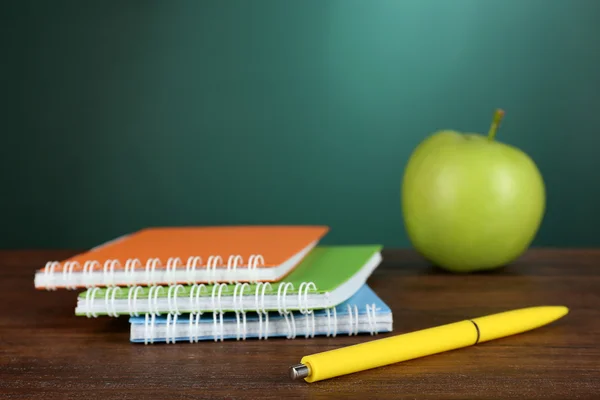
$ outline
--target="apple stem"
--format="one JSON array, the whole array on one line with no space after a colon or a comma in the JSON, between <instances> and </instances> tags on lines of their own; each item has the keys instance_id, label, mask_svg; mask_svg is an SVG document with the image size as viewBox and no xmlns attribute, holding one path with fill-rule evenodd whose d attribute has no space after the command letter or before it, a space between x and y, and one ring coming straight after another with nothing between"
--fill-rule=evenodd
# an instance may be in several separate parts
<instances>
[{"instance_id":1,"label":"apple stem","mask_svg":"<svg viewBox=\"0 0 600 400\"><path fill-rule=\"evenodd\" d=\"M490 129L488 134L488 138L491 142L492 141L494 140L498 129L503 118L505 113L502 109L497 109L494 114L494 115Z\"/></svg>"}]
</instances>

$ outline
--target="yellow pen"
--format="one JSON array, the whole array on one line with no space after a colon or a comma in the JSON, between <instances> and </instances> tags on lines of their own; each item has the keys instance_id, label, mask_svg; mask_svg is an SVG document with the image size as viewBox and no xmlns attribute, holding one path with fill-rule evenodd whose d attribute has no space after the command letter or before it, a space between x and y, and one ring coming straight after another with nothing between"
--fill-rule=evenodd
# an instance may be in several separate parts
<instances>
[{"instance_id":1,"label":"yellow pen","mask_svg":"<svg viewBox=\"0 0 600 400\"><path fill-rule=\"evenodd\" d=\"M290 379L303 379L307 382L314 382L408 360L456 349L528 331L550 323L568 314L568 308L563 306L540 306L514 310L462 321L368 342L306 356L301 359L300 364L290 367Z\"/></svg>"}]
</instances>

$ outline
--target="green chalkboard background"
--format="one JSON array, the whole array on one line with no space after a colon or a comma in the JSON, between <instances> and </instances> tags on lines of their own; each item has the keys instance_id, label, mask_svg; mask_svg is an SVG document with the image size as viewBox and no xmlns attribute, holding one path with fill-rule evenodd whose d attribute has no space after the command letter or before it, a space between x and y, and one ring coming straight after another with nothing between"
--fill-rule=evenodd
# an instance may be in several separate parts
<instances>
[{"instance_id":1,"label":"green chalkboard background","mask_svg":"<svg viewBox=\"0 0 600 400\"><path fill-rule=\"evenodd\" d=\"M526 150L539 165L548 187L548 210L535 246L600 246L600 177L600 133L597 125L600 101L600 0L529 0L263 1L22 1L2 2L0 27L2 103L0 165L2 170L0 240L1 247L88 247L115 236L150 225L277 223L319 223L333 227L325 243L377 242L393 248L409 246L400 214L399 189L404 165L412 149L432 131L443 128L486 132L494 108L503 107L507 113L498 138Z\"/></svg>"}]
</instances>

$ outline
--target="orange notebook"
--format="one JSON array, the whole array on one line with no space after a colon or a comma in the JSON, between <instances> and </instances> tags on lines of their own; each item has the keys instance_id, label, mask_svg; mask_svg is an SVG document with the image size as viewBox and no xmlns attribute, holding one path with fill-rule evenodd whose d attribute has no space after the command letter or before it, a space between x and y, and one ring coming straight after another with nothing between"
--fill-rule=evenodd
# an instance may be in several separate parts
<instances>
[{"instance_id":1,"label":"orange notebook","mask_svg":"<svg viewBox=\"0 0 600 400\"><path fill-rule=\"evenodd\" d=\"M330 228L323 226L222 226L218 227L156 227L144 229L119 238L63 261L50 261L35 273L35 288L53 290L59 288L74 289L84 287L93 287L173 284L254 282L277 281L289 273L314 248Z\"/></svg>"}]
</instances>

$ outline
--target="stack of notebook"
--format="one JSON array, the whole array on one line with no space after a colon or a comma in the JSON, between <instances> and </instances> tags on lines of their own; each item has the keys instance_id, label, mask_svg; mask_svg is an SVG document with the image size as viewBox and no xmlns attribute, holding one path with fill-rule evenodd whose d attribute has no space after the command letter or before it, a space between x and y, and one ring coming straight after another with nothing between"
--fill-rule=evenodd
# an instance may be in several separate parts
<instances>
[{"instance_id":1,"label":"stack of notebook","mask_svg":"<svg viewBox=\"0 0 600 400\"><path fill-rule=\"evenodd\" d=\"M381 262L380 245L330 246L319 245L320 240L327 234L329 228L321 226L224 226L220 227L173 227L149 228L121 237L66 260L49 262L35 273L35 288L50 290L65 289L80 290L75 306L75 315L89 318L129 316L130 341L136 343L219 341L235 339L282 337L286 338L367 334L392 331L392 311L367 284L367 279Z\"/></svg>"}]
</instances>

